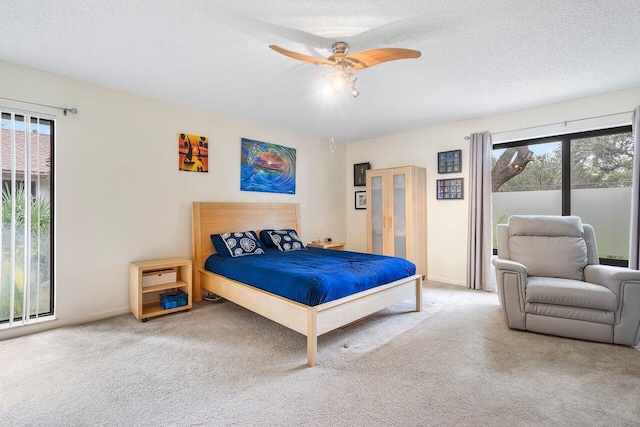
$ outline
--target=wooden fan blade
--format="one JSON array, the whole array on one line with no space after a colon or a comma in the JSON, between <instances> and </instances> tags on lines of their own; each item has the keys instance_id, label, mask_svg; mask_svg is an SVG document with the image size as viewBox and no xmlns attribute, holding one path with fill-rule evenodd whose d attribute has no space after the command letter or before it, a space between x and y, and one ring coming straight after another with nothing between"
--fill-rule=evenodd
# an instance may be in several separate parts
<instances>
[{"instance_id":1,"label":"wooden fan blade","mask_svg":"<svg viewBox=\"0 0 640 427\"><path fill-rule=\"evenodd\" d=\"M344 60L352 64L352 68L356 70L373 66L385 62L402 59L417 58L421 56L421 52L414 50L399 48L381 48L379 49L374 49L361 52L350 55L344 56Z\"/></svg>"},{"instance_id":2,"label":"wooden fan blade","mask_svg":"<svg viewBox=\"0 0 640 427\"><path fill-rule=\"evenodd\" d=\"M274 45L269 45L270 48L279 53L297 60L321 66L334 66L335 63L326 59L314 57L309 55L302 54L282 48L278 46Z\"/></svg>"}]
</instances>

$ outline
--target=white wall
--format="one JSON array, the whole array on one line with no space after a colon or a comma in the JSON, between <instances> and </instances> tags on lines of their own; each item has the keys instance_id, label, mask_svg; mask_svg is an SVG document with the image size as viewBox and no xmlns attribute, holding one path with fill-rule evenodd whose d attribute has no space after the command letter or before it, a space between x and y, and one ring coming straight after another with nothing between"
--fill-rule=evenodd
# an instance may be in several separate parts
<instances>
[{"instance_id":1,"label":"white wall","mask_svg":"<svg viewBox=\"0 0 640 427\"><path fill-rule=\"evenodd\" d=\"M55 151L55 247L57 321L0 331L0 339L48 328L100 318L128 311L128 270L130 261L178 256L191 258L191 201L272 202L300 202L302 222L301 238L309 240L316 236L331 237L340 242L346 238L345 213L345 146L339 143L335 154L329 154L328 141L306 135L146 98L6 63L0 62L0 96L58 106L77 107L78 115L63 116L60 111L0 100L2 106L57 115L57 135ZM240 192L240 140L243 136L297 149L296 195ZM209 174L178 171L177 137L182 132L209 137Z\"/></svg>"},{"instance_id":2,"label":"white wall","mask_svg":"<svg viewBox=\"0 0 640 427\"><path fill-rule=\"evenodd\" d=\"M629 124L631 120L631 113L602 118L512 132L503 132L509 130L591 117L633 110L640 102L640 87L639 87L517 111L474 119L350 144L347 147L347 250L366 250L366 213L353 208L354 191L364 189L352 186L352 164L370 161L373 169L410 165L417 165L427 168L428 279L464 285L466 280L468 201L468 142L463 138L473 132L489 131L494 133L494 143L518 139L531 138ZM450 177L465 177L465 200L435 200L435 180ZM463 173L437 175L436 156L439 151L463 149Z\"/></svg>"}]
</instances>

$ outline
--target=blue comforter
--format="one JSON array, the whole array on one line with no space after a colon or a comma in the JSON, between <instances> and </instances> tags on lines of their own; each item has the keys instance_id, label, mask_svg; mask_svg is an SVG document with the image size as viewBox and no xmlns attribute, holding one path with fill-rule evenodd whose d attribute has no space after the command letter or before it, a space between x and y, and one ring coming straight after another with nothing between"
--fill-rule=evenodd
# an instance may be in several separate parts
<instances>
[{"instance_id":1,"label":"blue comforter","mask_svg":"<svg viewBox=\"0 0 640 427\"><path fill-rule=\"evenodd\" d=\"M206 270L304 304L314 306L360 292L384 284L414 275L416 271L415 265L407 260L394 257L345 251L329 250L313 248L282 253L276 249L267 249L266 254L237 257L225 257L215 254L210 256L205 263Z\"/></svg>"}]
</instances>

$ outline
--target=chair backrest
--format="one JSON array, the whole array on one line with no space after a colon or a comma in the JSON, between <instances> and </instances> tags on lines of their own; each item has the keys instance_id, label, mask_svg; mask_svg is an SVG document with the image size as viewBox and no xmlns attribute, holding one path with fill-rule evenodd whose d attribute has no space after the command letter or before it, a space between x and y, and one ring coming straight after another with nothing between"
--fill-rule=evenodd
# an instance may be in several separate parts
<instances>
[{"instance_id":1,"label":"chair backrest","mask_svg":"<svg viewBox=\"0 0 640 427\"><path fill-rule=\"evenodd\" d=\"M518 216L509 217L509 224L499 224L497 228L498 250L498 258L513 260L523 264L527 267L529 275L545 276L584 280L583 269L588 264L598 264L598 254L594 230L591 226L581 223L580 217L570 216Z\"/></svg>"}]
</instances>

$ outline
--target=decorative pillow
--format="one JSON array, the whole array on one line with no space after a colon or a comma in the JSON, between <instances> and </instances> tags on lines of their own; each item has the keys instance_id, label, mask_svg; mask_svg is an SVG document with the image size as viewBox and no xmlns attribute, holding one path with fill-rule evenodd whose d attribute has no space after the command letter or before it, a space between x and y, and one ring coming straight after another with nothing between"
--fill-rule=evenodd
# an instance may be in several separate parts
<instances>
[{"instance_id":1,"label":"decorative pillow","mask_svg":"<svg viewBox=\"0 0 640 427\"><path fill-rule=\"evenodd\" d=\"M217 253L222 256L228 256L235 257L247 255L261 254L265 253L264 248L254 231L248 231L244 232L237 232L217 234L211 235L211 239Z\"/></svg>"},{"instance_id":2,"label":"decorative pillow","mask_svg":"<svg viewBox=\"0 0 640 427\"><path fill-rule=\"evenodd\" d=\"M281 251L285 252L290 251L307 249L303 242L299 238L295 230L287 230L273 230L268 232L274 245Z\"/></svg>"},{"instance_id":3,"label":"decorative pillow","mask_svg":"<svg viewBox=\"0 0 640 427\"><path fill-rule=\"evenodd\" d=\"M264 246L267 247L276 247L269 233L275 231L274 229L266 229L260 231L260 239Z\"/></svg>"}]
</instances>

